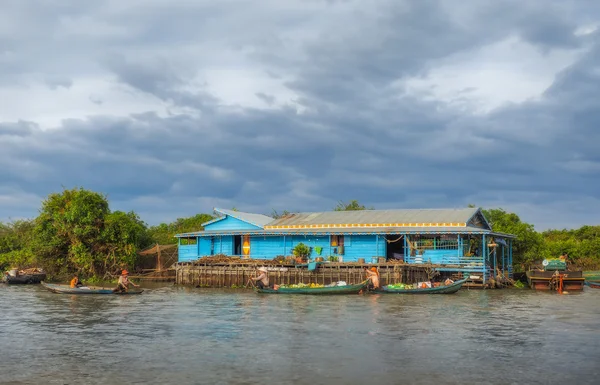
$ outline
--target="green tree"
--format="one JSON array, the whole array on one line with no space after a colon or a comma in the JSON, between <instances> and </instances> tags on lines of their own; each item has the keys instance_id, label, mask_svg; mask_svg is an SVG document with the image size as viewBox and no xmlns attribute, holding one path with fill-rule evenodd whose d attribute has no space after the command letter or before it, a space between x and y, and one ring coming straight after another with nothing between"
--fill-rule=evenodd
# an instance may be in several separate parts
<instances>
[{"instance_id":1,"label":"green tree","mask_svg":"<svg viewBox=\"0 0 600 385\"><path fill-rule=\"evenodd\" d=\"M188 232L202 231L204 228L202 224L214 219L214 216L207 214L198 214L194 216L186 218L179 218L175 221L169 224L163 223L149 228L148 232L151 238L153 243L164 244L176 244L177 242L176 234Z\"/></svg>"},{"instance_id":2,"label":"green tree","mask_svg":"<svg viewBox=\"0 0 600 385\"><path fill-rule=\"evenodd\" d=\"M32 252L30 246L33 239L33 235L34 221L30 220L18 220L6 224L0 222L0 272L10 267L23 268L31 267L35 265L35 256Z\"/></svg>"},{"instance_id":3,"label":"green tree","mask_svg":"<svg viewBox=\"0 0 600 385\"><path fill-rule=\"evenodd\" d=\"M104 227L101 234L100 241L96 245L94 249L94 253L101 256L102 266L102 271L107 272L114 272L119 270L123 266L135 266L137 259L137 251L141 248L145 247L151 244L152 240L149 235L145 224L134 211L127 213L120 211L116 211L107 215L104 222Z\"/></svg>"},{"instance_id":4,"label":"green tree","mask_svg":"<svg viewBox=\"0 0 600 385\"><path fill-rule=\"evenodd\" d=\"M373 207L367 208L356 200L351 200L350 202L346 203L342 201L339 201L337 205L334 209L334 211L346 211L367 210L374 210L374 208Z\"/></svg>"},{"instance_id":5,"label":"green tree","mask_svg":"<svg viewBox=\"0 0 600 385\"><path fill-rule=\"evenodd\" d=\"M40 263L51 273L65 275L77 272L85 276L95 276L99 277L114 273L122 267L134 268L137 250L149 243L145 224L141 222L135 213L111 212L107 199L104 195L81 188L70 189L66 189L61 193L50 194L42 203L42 207L34 228L34 241L32 247Z\"/></svg>"}]
</instances>

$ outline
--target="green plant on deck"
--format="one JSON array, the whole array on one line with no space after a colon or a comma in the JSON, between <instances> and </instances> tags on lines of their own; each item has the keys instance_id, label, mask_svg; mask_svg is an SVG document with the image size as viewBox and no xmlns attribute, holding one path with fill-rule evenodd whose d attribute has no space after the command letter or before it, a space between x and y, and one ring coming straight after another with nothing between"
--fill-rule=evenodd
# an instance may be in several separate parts
<instances>
[{"instance_id":1,"label":"green plant on deck","mask_svg":"<svg viewBox=\"0 0 600 385\"><path fill-rule=\"evenodd\" d=\"M298 258L302 259L303 261L307 259L311 252L310 248L306 245L302 243L298 243L293 249L292 252L295 257Z\"/></svg>"}]
</instances>

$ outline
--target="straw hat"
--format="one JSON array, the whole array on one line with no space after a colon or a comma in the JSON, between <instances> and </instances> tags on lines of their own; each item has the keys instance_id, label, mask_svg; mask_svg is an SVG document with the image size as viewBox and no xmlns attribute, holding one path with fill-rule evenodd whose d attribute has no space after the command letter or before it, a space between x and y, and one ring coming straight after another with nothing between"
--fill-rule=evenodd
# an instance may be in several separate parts
<instances>
[{"instance_id":1,"label":"straw hat","mask_svg":"<svg viewBox=\"0 0 600 385\"><path fill-rule=\"evenodd\" d=\"M256 270L267 273L267 269L264 267L260 267Z\"/></svg>"}]
</instances>

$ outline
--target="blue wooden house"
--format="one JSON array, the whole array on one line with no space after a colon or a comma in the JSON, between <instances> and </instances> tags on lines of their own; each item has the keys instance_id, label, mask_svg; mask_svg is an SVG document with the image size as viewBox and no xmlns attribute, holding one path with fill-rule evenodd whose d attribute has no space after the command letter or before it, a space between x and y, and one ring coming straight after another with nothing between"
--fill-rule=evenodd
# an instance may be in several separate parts
<instances>
[{"instance_id":1,"label":"blue wooden house","mask_svg":"<svg viewBox=\"0 0 600 385\"><path fill-rule=\"evenodd\" d=\"M290 256L295 245L302 243L311 248L310 259L321 257L326 261L356 262L363 258L367 262L379 262L381 258L399 260L412 264L430 263L440 265L439 270L491 273L500 270L507 276L512 276L512 235L494 232L479 208L442 209L368 210L295 213L276 219L263 215L215 208L218 218L203 224L204 231L179 234L179 262L192 261L204 256L220 254L270 260L278 256Z\"/></svg>"}]
</instances>

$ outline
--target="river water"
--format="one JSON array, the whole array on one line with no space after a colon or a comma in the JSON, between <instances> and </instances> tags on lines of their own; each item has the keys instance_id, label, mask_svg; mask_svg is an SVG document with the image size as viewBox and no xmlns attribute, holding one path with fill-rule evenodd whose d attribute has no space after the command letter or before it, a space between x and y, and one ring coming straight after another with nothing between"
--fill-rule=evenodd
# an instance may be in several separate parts
<instances>
[{"instance_id":1,"label":"river water","mask_svg":"<svg viewBox=\"0 0 600 385\"><path fill-rule=\"evenodd\" d=\"M395 295L309 296L259 295L249 291L193 288L146 284L147 290L139 296L78 296L53 294L36 285L0 285L0 384L116 384L120 382L135 384L540 384L600 384L600 290L586 288L583 293L563 295L522 290L462 291L454 295L424 296Z\"/></svg>"}]
</instances>

